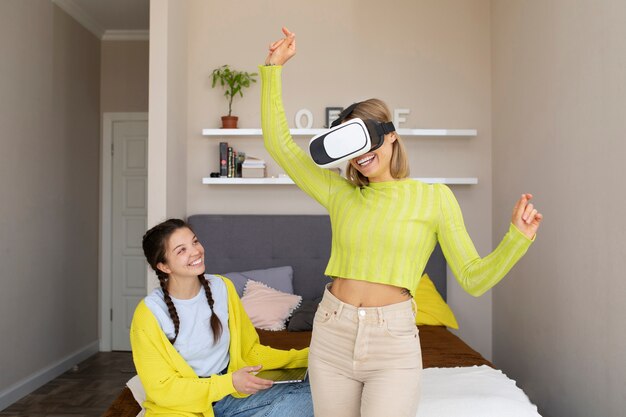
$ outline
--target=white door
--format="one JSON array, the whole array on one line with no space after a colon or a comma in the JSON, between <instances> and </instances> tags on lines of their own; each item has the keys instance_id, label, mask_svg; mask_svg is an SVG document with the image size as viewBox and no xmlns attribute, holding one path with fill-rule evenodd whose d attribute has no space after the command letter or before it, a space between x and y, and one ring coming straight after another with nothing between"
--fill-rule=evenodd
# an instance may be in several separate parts
<instances>
[{"instance_id":1,"label":"white door","mask_svg":"<svg viewBox=\"0 0 626 417\"><path fill-rule=\"evenodd\" d=\"M147 170L148 124L147 120L114 121L113 128L112 213L111 247L112 299L111 319L112 323L112 350L130 350L129 332L132 315L137 304L146 294L146 264L141 245L142 237L146 230L147 206Z\"/></svg>"}]
</instances>

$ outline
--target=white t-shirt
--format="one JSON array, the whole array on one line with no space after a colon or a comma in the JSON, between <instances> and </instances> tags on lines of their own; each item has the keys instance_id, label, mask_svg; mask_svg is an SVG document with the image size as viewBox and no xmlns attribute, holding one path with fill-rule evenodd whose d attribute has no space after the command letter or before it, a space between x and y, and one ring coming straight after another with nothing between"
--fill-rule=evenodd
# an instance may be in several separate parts
<instances>
[{"instance_id":1,"label":"white t-shirt","mask_svg":"<svg viewBox=\"0 0 626 417\"><path fill-rule=\"evenodd\" d=\"M210 323L212 313L207 300L204 287L200 289L199 293L191 299L181 300L171 297L178 314L180 323L178 337L173 345L198 376L205 377L218 373L226 368L229 362L229 353L230 337L228 322L227 288L222 279L206 273L205 277L209 282L214 302L214 311L222 323L222 333L218 343L214 344L213 333ZM174 324L170 317L161 288L157 288L145 298L145 303L155 316L166 336L171 340L175 334Z\"/></svg>"}]
</instances>

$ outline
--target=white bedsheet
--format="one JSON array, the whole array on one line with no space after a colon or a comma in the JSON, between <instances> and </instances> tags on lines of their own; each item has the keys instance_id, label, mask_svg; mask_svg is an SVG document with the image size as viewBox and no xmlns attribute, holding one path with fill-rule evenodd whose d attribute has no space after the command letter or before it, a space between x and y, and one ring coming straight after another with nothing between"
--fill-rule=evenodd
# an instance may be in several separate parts
<instances>
[{"instance_id":1,"label":"white bedsheet","mask_svg":"<svg viewBox=\"0 0 626 417\"><path fill-rule=\"evenodd\" d=\"M532 404L524 392L516 386L515 382L500 371L484 366L449 368L428 368L423 370L422 378L422 395L417 417L541 417L536 406ZM137 375L126 383L140 405L145 401L145 392ZM142 417L146 411L142 410L136 417Z\"/></svg>"},{"instance_id":2,"label":"white bedsheet","mask_svg":"<svg viewBox=\"0 0 626 417\"><path fill-rule=\"evenodd\" d=\"M417 417L540 417L536 406L532 404L526 394L516 386L515 382L500 371L484 365L483 366L448 368L428 368L423 370L422 378L422 395Z\"/></svg>"}]
</instances>

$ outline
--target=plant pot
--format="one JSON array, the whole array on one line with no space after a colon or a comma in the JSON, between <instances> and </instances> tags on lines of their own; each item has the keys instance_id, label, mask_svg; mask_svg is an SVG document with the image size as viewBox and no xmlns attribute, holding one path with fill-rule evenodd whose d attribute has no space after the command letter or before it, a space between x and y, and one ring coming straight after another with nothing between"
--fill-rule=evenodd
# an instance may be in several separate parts
<instances>
[{"instance_id":1,"label":"plant pot","mask_svg":"<svg viewBox=\"0 0 626 417\"><path fill-rule=\"evenodd\" d=\"M223 116L221 117L222 123L222 128L237 128L238 117L236 116Z\"/></svg>"}]
</instances>

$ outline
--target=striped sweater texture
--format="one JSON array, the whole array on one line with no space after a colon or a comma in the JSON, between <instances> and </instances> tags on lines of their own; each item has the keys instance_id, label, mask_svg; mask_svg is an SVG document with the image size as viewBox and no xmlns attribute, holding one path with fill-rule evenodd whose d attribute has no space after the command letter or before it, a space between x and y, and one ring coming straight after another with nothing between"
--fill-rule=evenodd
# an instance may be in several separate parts
<instances>
[{"instance_id":1,"label":"striped sweater texture","mask_svg":"<svg viewBox=\"0 0 626 417\"><path fill-rule=\"evenodd\" d=\"M325 274L332 277L339 277L385 284L415 290L429 258L438 241L451 269L460 285L472 295L479 296L498 283L525 253L532 242L512 224L498 247L485 258L480 257L466 230L458 202L449 188L442 184L427 184L411 179L369 184L363 187L357 187L332 171L318 167L291 137L282 102L281 66L260 66L262 85L262 127L265 146L269 153L299 187L328 210L332 229L332 241L331 254Z\"/></svg>"}]
</instances>

